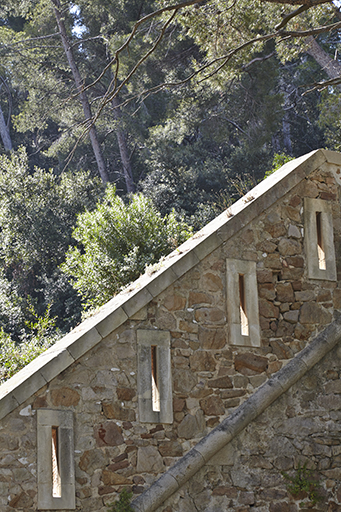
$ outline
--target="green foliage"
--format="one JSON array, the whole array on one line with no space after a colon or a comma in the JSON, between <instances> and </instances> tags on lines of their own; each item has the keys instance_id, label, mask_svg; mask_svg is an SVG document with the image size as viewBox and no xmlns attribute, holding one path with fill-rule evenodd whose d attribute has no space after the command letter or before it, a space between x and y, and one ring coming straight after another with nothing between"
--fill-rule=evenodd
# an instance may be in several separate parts
<instances>
[{"instance_id":1,"label":"green foliage","mask_svg":"<svg viewBox=\"0 0 341 512\"><path fill-rule=\"evenodd\" d=\"M54 175L52 171L44 171L38 168L30 172L26 152L22 149L9 156L0 156L0 320L6 331L18 339L22 329L28 330L24 320L30 317L29 303L33 303L38 315L43 316L48 304L52 304L51 315L57 316L56 325L66 332L80 320L81 306L79 298L58 267L64 259L66 250L73 242L71 234L78 213L95 206L96 200L102 192L99 181L90 177L88 173L79 172L76 176L66 172L60 177Z\"/></svg>"},{"instance_id":2,"label":"green foliage","mask_svg":"<svg viewBox=\"0 0 341 512\"><path fill-rule=\"evenodd\" d=\"M76 248L70 248L66 256L66 261L61 267L64 272L71 276L74 286L81 294L88 306L100 306L114 295L144 272L146 265L151 265L170 252L190 236L192 232L185 223L177 220L173 212L162 218L150 200L146 198L141 194L133 195L126 205L121 198L117 196L115 187L108 185L103 201L98 204L96 210L79 215L73 235L80 245Z\"/></svg>"},{"instance_id":3,"label":"green foliage","mask_svg":"<svg viewBox=\"0 0 341 512\"><path fill-rule=\"evenodd\" d=\"M275 172L281 167L287 163L288 162L294 159L293 157L289 156L284 153L280 153L282 154L275 154L273 159L272 168L265 173L264 178L266 178Z\"/></svg>"},{"instance_id":4,"label":"green foliage","mask_svg":"<svg viewBox=\"0 0 341 512\"><path fill-rule=\"evenodd\" d=\"M29 307L32 319L26 322L29 333L22 332L20 338L19 342L15 342L10 335L5 333L2 327L0 330L0 384L8 379L56 342L60 334L54 330L55 326L55 319L50 317L50 307L48 307L43 317L38 317L32 305Z\"/></svg>"},{"instance_id":5,"label":"green foliage","mask_svg":"<svg viewBox=\"0 0 341 512\"><path fill-rule=\"evenodd\" d=\"M306 493L309 499L312 506L323 499L319 494L319 490L320 486L319 482L313 478L314 470L308 469L306 461L302 466L300 461L294 475L292 476L287 473L283 471L281 473L287 482L287 488L290 493L294 496L300 495L301 492ZM304 502L301 502L300 506L304 507Z\"/></svg>"},{"instance_id":6,"label":"green foliage","mask_svg":"<svg viewBox=\"0 0 341 512\"><path fill-rule=\"evenodd\" d=\"M119 500L108 506L111 507L108 512L134 512L134 510L130 505L133 494L128 492L125 488L121 491L119 498Z\"/></svg>"}]
</instances>

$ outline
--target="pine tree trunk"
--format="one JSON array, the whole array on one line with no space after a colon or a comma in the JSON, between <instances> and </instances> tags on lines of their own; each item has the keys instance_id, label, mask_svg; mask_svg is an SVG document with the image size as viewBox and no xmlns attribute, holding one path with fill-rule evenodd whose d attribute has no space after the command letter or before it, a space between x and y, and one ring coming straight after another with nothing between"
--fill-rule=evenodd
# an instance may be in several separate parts
<instances>
[{"instance_id":1,"label":"pine tree trunk","mask_svg":"<svg viewBox=\"0 0 341 512\"><path fill-rule=\"evenodd\" d=\"M314 36L310 36L304 40L307 45L305 51L311 56L312 56L325 72L330 79L340 78L341 74L341 64L336 60L330 57L319 45L313 37Z\"/></svg>"},{"instance_id":2,"label":"pine tree trunk","mask_svg":"<svg viewBox=\"0 0 341 512\"><path fill-rule=\"evenodd\" d=\"M4 117L3 112L0 105L0 134L4 147L5 151L12 151L13 147L8 127L5 121Z\"/></svg>"},{"instance_id":3,"label":"pine tree trunk","mask_svg":"<svg viewBox=\"0 0 341 512\"><path fill-rule=\"evenodd\" d=\"M56 19L60 33L64 50L79 94L83 109L85 120L92 120L92 115L90 105L86 93L83 88L83 81L76 63L67 34L65 25L61 10L61 5L59 0L51 0L53 5ZM98 138L96 129L94 125L91 125L89 132L90 139L97 163L99 173L103 182L105 183L109 182L109 178Z\"/></svg>"},{"instance_id":4,"label":"pine tree trunk","mask_svg":"<svg viewBox=\"0 0 341 512\"><path fill-rule=\"evenodd\" d=\"M114 116L117 123L116 133L121 159L123 169L127 192L130 193L134 193L136 190L135 184L133 178L132 168L128 150L126 133L121 129L119 122L121 118L121 111L119 107L119 100L117 96L115 96L112 101Z\"/></svg>"}]
</instances>

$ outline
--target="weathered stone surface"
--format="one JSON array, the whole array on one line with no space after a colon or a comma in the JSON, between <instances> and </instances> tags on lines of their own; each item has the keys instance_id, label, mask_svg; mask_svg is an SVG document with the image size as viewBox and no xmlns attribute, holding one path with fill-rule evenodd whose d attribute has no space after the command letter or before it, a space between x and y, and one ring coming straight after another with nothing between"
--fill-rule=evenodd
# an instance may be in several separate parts
<instances>
[{"instance_id":1,"label":"weathered stone surface","mask_svg":"<svg viewBox=\"0 0 341 512\"><path fill-rule=\"evenodd\" d=\"M208 323L217 323L221 324L225 322L226 320L225 312L218 308L200 308L195 311L195 319L197 322Z\"/></svg>"},{"instance_id":2,"label":"weathered stone surface","mask_svg":"<svg viewBox=\"0 0 341 512\"><path fill-rule=\"evenodd\" d=\"M10 499L9 506L15 509L26 509L33 506L33 500L31 496L29 496L29 494L25 492L21 492L21 493L17 495Z\"/></svg>"},{"instance_id":3,"label":"weathered stone surface","mask_svg":"<svg viewBox=\"0 0 341 512\"><path fill-rule=\"evenodd\" d=\"M283 223L280 222L280 223L275 224L266 226L266 231L271 234L271 235L273 238L277 238L281 236L285 236L286 234L286 229Z\"/></svg>"},{"instance_id":4,"label":"weathered stone surface","mask_svg":"<svg viewBox=\"0 0 341 512\"><path fill-rule=\"evenodd\" d=\"M300 324L326 324L331 321L331 317L330 313L322 309L318 304L310 302L305 302L302 306L300 310Z\"/></svg>"},{"instance_id":5,"label":"weathered stone surface","mask_svg":"<svg viewBox=\"0 0 341 512\"><path fill-rule=\"evenodd\" d=\"M259 299L259 314L264 317L267 318L278 318L279 316L279 308L269 301L263 298Z\"/></svg>"},{"instance_id":6,"label":"weathered stone surface","mask_svg":"<svg viewBox=\"0 0 341 512\"><path fill-rule=\"evenodd\" d=\"M212 304L213 300L212 296L206 293L200 292L194 292L190 291L188 300L188 304L190 307L194 305L201 304Z\"/></svg>"},{"instance_id":7,"label":"weathered stone surface","mask_svg":"<svg viewBox=\"0 0 341 512\"><path fill-rule=\"evenodd\" d=\"M236 371L237 371L245 375L252 375L256 373L261 373L265 371L267 367L268 363L268 359L267 358L250 353L245 353L243 354L237 354L234 364Z\"/></svg>"},{"instance_id":8,"label":"weathered stone surface","mask_svg":"<svg viewBox=\"0 0 341 512\"><path fill-rule=\"evenodd\" d=\"M120 445L124 443L124 439L122 435L122 429L113 421L108 421L100 424L101 425L94 426L94 436L96 440L97 446L101 447L102 446L116 446Z\"/></svg>"},{"instance_id":9,"label":"weathered stone surface","mask_svg":"<svg viewBox=\"0 0 341 512\"><path fill-rule=\"evenodd\" d=\"M284 256L291 256L296 255L301 253L301 245L297 240L289 239L282 238L279 243L278 246L279 253Z\"/></svg>"},{"instance_id":10,"label":"weathered stone surface","mask_svg":"<svg viewBox=\"0 0 341 512\"><path fill-rule=\"evenodd\" d=\"M281 272L282 279L288 281L296 281L300 280L304 272L304 268L283 268Z\"/></svg>"},{"instance_id":11,"label":"weathered stone surface","mask_svg":"<svg viewBox=\"0 0 341 512\"><path fill-rule=\"evenodd\" d=\"M163 457L178 457L182 456L183 452L183 450L181 444L177 441L167 441L159 444L159 451Z\"/></svg>"},{"instance_id":12,"label":"weathered stone surface","mask_svg":"<svg viewBox=\"0 0 341 512\"><path fill-rule=\"evenodd\" d=\"M281 302L293 302L294 300L294 294L293 289L291 283L278 283L276 288L277 296L277 300Z\"/></svg>"},{"instance_id":13,"label":"weathered stone surface","mask_svg":"<svg viewBox=\"0 0 341 512\"><path fill-rule=\"evenodd\" d=\"M80 394L75 390L67 387L63 387L59 389L51 389L51 400L54 406L64 406L66 407L75 406L79 403L80 398Z\"/></svg>"},{"instance_id":14,"label":"weathered stone surface","mask_svg":"<svg viewBox=\"0 0 341 512\"><path fill-rule=\"evenodd\" d=\"M282 268L282 264L280 256L278 253L274 253L267 255L264 259L264 265L266 268L270 268L276 270L277 270Z\"/></svg>"},{"instance_id":15,"label":"weathered stone surface","mask_svg":"<svg viewBox=\"0 0 341 512\"><path fill-rule=\"evenodd\" d=\"M316 300L315 299L315 292L312 290L304 290L300 291L296 291L295 294L295 300L299 302L312 301Z\"/></svg>"},{"instance_id":16,"label":"weathered stone surface","mask_svg":"<svg viewBox=\"0 0 341 512\"><path fill-rule=\"evenodd\" d=\"M298 322L299 311L297 310L291 310L284 313L283 316L286 321L294 324Z\"/></svg>"},{"instance_id":17,"label":"weathered stone surface","mask_svg":"<svg viewBox=\"0 0 341 512\"><path fill-rule=\"evenodd\" d=\"M117 391L117 396L118 400L130 401L131 400L136 396L136 390L129 388L117 388L116 393Z\"/></svg>"},{"instance_id":18,"label":"weathered stone surface","mask_svg":"<svg viewBox=\"0 0 341 512\"><path fill-rule=\"evenodd\" d=\"M275 355L280 359L288 359L292 357L293 356L293 352L290 347L289 347L284 343L280 340L273 340L269 342L271 346Z\"/></svg>"},{"instance_id":19,"label":"weathered stone surface","mask_svg":"<svg viewBox=\"0 0 341 512\"><path fill-rule=\"evenodd\" d=\"M200 405L205 415L212 416L218 416L224 414L225 410L224 404L220 397L214 396L210 396L210 397L200 400Z\"/></svg>"},{"instance_id":20,"label":"weathered stone surface","mask_svg":"<svg viewBox=\"0 0 341 512\"><path fill-rule=\"evenodd\" d=\"M131 484L130 480L124 476L108 470L103 470L102 475L102 480L104 484L104 485L108 486L115 485L122 485Z\"/></svg>"},{"instance_id":21,"label":"weathered stone surface","mask_svg":"<svg viewBox=\"0 0 341 512\"><path fill-rule=\"evenodd\" d=\"M221 278L215 274L211 273L207 273L203 275L203 289L208 291L211 292L215 292L223 289L223 286Z\"/></svg>"},{"instance_id":22,"label":"weathered stone surface","mask_svg":"<svg viewBox=\"0 0 341 512\"><path fill-rule=\"evenodd\" d=\"M189 393L197 383L197 377L190 372L186 370L182 369L174 369L173 374L174 390L181 393Z\"/></svg>"},{"instance_id":23,"label":"weathered stone surface","mask_svg":"<svg viewBox=\"0 0 341 512\"><path fill-rule=\"evenodd\" d=\"M303 268L305 262L303 257L301 256L289 256L285 258L289 266L292 266L298 268Z\"/></svg>"},{"instance_id":24,"label":"weathered stone surface","mask_svg":"<svg viewBox=\"0 0 341 512\"><path fill-rule=\"evenodd\" d=\"M341 288L337 288L333 290L333 304L334 308L340 310L341 308Z\"/></svg>"},{"instance_id":25,"label":"weathered stone surface","mask_svg":"<svg viewBox=\"0 0 341 512\"><path fill-rule=\"evenodd\" d=\"M111 419L115 419L125 421L135 421L135 411L132 409L123 408L119 403L115 402L107 403L109 402L103 402L103 412L106 418Z\"/></svg>"},{"instance_id":26,"label":"weathered stone surface","mask_svg":"<svg viewBox=\"0 0 341 512\"><path fill-rule=\"evenodd\" d=\"M274 283L265 283L260 285L259 286L259 296L268 300L274 300L276 295Z\"/></svg>"},{"instance_id":27,"label":"weathered stone surface","mask_svg":"<svg viewBox=\"0 0 341 512\"><path fill-rule=\"evenodd\" d=\"M272 283L273 281L273 275L272 271L267 269L262 269L264 270L258 270L257 273L257 281L260 283Z\"/></svg>"},{"instance_id":28,"label":"weathered stone surface","mask_svg":"<svg viewBox=\"0 0 341 512\"><path fill-rule=\"evenodd\" d=\"M290 237L297 238L297 239L301 238L301 233L299 229L296 225L290 224L288 230L288 236Z\"/></svg>"},{"instance_id":29,"label":"weathered stone surface","mask_svg":"<svg viewBox=\"0 0 341 512\"><path fill-rule=\"evenodd\" d=\"M79 464L79 468L87 473L91 476L96 469L103 468L106 463L106 459L104 453L99 449L91 449L93 450L88 450L83 453L80 459Z\"/></svg>"},{"instance_id":30,"label":"weathered stone surface","mask_svg":"<svg viewBox=\"0 0 341 512\"><path fill-rule=\"evenodd\" d=\"M278 324L277 328L275 332L277 337L285 337L290 336L293 334L295 326L291 323L288 322L284 320L280 320Z\"/></svg>"},{"instance_id":31,"label":"weathered stone surface","mask_svg":"<svg viewBox=\"0 0 341 512\"><path fill-rule=\"evenodd\" d=\"M226 334L224 328L210 328L202 326L199 326L198 334L198 338L200 343L204 349L222 349L226 344Z\"/></svg>"},{"instance_id":32,"label":"weathered stone surface","mask_svg":"<svg viewBox=\"0 0 341 512\"><path fill-rule=\"evenodd\" d=\"M195 416L188 414L184 417L182 421L179 425L177 431L180 438L189 439L195 437L205 429L205 422L204 417L202 411L198 411Z\"/></svg>"},{"instance_id":33,"label":"weathered stone surface","mask_svg":"<svg viewBox=\"0 0 341 512\"><path fill-rule=\"evenodd\" d=\"M206 351L198 350L190 357L190 366L193 371L214 371L216 366L216 362L212 354Z\"/></svg>"},{"instance_id":34,"label":"weathered stone surface","mask_svg":"<svg viewBox=\"0 0 341 512\"><path fill-rule=\"evenodd\" d=\"M172 294L167 296L163 302L163 304L169 312L170 311L181 310L185 307L186 303L186 298L181 296L177 294Z\"/></svg>"},{"instance_id":35,"label":"weathered stone surface","mask_svg":"<svg viewBox=\"0 0 341 512\"><path fill-rule=\"evenodd\" d=\"M159 452L155 446L146 446L144 447L138 448L137 457L137 467L136 469L138 473L145 473L143 472L152 473L158 473L163 470L163 461L161 456Z\"/></svg>"},{"instance_id":36,"label":"weathered stone surface","mask_svg":"<svg viewBox=\"0 0 341 512\"><path fill-rule=\"evenodd\" d=\"M208 387L213 388L221 388L225 389L228 388L232 388L233 386L231 379L227 375L225 376L214 379L208 381Z\"/></svg>"}]
</instances>

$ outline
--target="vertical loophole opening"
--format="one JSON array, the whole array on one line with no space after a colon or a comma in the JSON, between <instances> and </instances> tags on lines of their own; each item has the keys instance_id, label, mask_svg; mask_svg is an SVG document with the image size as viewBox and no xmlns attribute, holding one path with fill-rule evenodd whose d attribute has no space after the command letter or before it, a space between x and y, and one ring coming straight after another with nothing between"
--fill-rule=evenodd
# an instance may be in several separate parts
<instances>
[{"instance_id":1,"label":"vertical loophole opening","mask_svg":"<svg viewBox=\"0 0 341 512\"><path fill-rule=\"evenodd\" d=\"M239 274L239 300L241 328L241 334L244 336L249 336L249 323L247 315L246 307L245 290L245 283L244 276L243 274Z\"/></svg>"},{"instance_id":2,"label":"vertical loophole opening","mask_svg":"<svg viewBox=\"0 0 341 512\"><path fill-rule=\"evenodd\" d=\"M158 383L157 358L157 346L151 346L151 366L152 388L152 405L153 411L160 412L160 396Z\"/></svg>"},{"instance_id":3,"label":"vertical loophole opening","mask_svg":"<svg viewBox=\"0 0 341 512\"><path fill-rule=\"evenodd\" d=\"M318 257L319 265L319 269L322 270L326 270L326 258L325 254L323 237L322 228L322 221L321 212L316 212L316 218L317 240Z\"/></svg>"},{"instance_id":4,"label":"vertical loophole opening","mask_svg":"<svg viewBox=\"0 0 341 512\"><path fill-rule=\"evenodd\" d=\"M58 427L52 427L52 497L61 497L61 484L60 469L59 450Z\"/></svg>"}]
</instances>

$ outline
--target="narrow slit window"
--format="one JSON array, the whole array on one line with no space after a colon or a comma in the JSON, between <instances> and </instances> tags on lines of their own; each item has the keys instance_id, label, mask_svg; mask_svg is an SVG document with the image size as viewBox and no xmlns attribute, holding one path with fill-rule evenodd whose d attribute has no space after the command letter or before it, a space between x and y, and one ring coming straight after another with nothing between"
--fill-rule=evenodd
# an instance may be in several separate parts
<instances>
[{"instance_id":1,"label":"narrow slit window","mask_svg":"<svg viewBox=\"0 0 341 512\"><path fill-rule=\"evenodd\" d=\"M58 427L52 426L52 496L57 498L61 496L61 480L60 471L59 450Z\"/></svg>"},{"instance_id":2,"label":"narrow slit window","mask_svg":"<svg viewBox=\"0 0 341 512\"><path fill-rule=\"evenodd\" d=\"M322 225L321 212L316 212L316 219L317 239L318 259L319 265L319 269L322 270L326 270L326 257L324 247L322 232Z\"/></svg>"},{"instance_id":3,"label":"narrow slit window","mask_svg":"<svg viewBox=\"0 0 341 512\"><path fill-rule=\"evenodd\" d=\"M241 334L244 336L249 336L249 323L246 309L245 290L245 285L244 276L243 274L239 274L239 296L240 316Z\"/></svg>"},{"instance_id":4,"label":"narrow slit window","mask_svg":"<svg viewBox=\"0 0 341 512\"><path fill-rule=\"evenodd\" d=\"M153 411L160 412L160 395L158 383L157 354L157 346L153 345L151 347L151 367L152 389L152 405Z\"/></svg>"}]
</instances>

